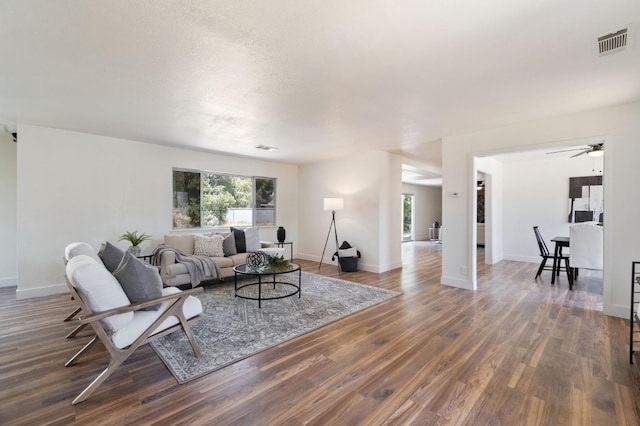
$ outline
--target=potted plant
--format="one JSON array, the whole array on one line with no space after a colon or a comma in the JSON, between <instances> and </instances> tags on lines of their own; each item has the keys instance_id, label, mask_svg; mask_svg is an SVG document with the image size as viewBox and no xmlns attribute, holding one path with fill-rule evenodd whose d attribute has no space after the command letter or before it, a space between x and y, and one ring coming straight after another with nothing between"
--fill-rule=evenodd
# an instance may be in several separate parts
<instances>
[{"instance_id":1,"label":"potted plant","mask_svg":"<svg viewBox=\"0 0 640 426\"><path fill-rule=\"evenodd\" d=\"M268 270L278 272L285 271L291 268L290 262L282 256L278 255L271 255L267 254L267 262L266 266Z\"/></svg>"},{"instance_id":2,"label":"potted plant","mask_svg":"<svg viewBox=\"0 0 640 426\"><path fill-rule=\"evenodd\" d=\"M137 230L132 232L128 231L121 235L118 241L124 240L129 241L132 245L128 250L135 256L140 256L140 248L139 246L143 241L151 239L151 236L144 233L140 233L139 234Z\"/></svg>"}]
</instances>

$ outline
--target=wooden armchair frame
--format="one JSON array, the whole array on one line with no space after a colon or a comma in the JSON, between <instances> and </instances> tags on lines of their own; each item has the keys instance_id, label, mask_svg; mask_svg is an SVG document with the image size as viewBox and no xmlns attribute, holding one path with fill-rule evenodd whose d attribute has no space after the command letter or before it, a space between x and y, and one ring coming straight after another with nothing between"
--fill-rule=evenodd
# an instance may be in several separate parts
<instances>
[{"instance_id":1,"label":"wooden armchair frame","mask_svg":"<svg viewBox=\"0 0 640 426\"><path fill-rule=\"evenodd\" d=\"M72 404L76 404L85 400L139 347L155 339L180 329L184 331L190 343L196 357L200 358L201 352L189 324L199 319L200 314L188 320L184 316L183 309L184 301L190 296L204 291L201 287L188 290L154 299L96 313L92 312L66 276L64 277L73 298L80 304L81 313L79 319L81 325L90 325L96 334L93 338L65 363L65 367L69 366L99 338L111 356L110 364L73 400ZM100 320L113 315L136 311L146 307L152 306L167 301L172 301L171 305L129 346L122 349L116 347L111 340L110 334L102 325ZM151 334L160 324L170 316L175 316L180 321L176 324L155 334Z\"/></svg>"},{"instance_id":2,"label":"wooden armchair frame","mask_svg":"<svg viewBox=\"0 0 640 426\"><path fill-rule=\"evenodd\" d=\"M73 320L80 313L82 309L81 307L77 307L76 309L63 319L63 322L69 322ZM67 339L72 338L88 324L80 324L73 329L66 337ZM64 266L66 266L68 262L66 255L63 259ZM75 300L72 294L71 300Z\"/></svg>"},{"instance_id":3,"label":"wooden armchair frame","mask_svg":"<svg viewBox=\"0 0 640 426\"><path fill-rule=\"evenodd\" d=\"M66 335L67 340L68 339L72 338L82 330L88 324L84 324L80 323L82 324L77 325L70 333ZM82 308L81 307L77 307L74 311L64 318L63 322L69 322L73 320L82 310ZM75 300L73 296L72 295L71 300Z\"/></svg>"}]
</instances>

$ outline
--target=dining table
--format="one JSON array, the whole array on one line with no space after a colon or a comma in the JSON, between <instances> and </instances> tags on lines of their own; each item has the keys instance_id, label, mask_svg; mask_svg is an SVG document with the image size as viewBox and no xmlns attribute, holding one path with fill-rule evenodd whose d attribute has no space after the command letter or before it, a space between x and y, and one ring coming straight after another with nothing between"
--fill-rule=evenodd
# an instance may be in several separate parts
<instances>
[{"instance_id":1,"label":"dining table","mask_svg":"<svg viewBox=\"0 0 640 426\"><path fill-rule=\"evenodd\" d=\"M551 283L554 284L555 282L555 277L560 274L562 251L564 247L570 247L570 238L567 236L556 236L550 240L555 243ZM569 271L566 272L569 274Z\"/></svg>"}]
</instances>

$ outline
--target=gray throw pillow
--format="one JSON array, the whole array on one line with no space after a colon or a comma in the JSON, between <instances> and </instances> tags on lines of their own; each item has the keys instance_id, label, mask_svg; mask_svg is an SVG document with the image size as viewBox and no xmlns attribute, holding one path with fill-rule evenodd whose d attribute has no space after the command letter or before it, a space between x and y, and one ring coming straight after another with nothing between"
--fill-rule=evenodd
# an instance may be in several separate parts
<instances>
[{"instance_id":1,"label":"gray throw pillow","mask_svg":"<svg viewBox=\"0 0 640 426\"><path fill-rule=\"evenodd\" d=\"M243 230L232 227L231 226L231 231L234 235L235 238L236 248L237 253L244 253L247 251L246 249L245 234Z\"/></svg>"},{"instance_id":2,"label":"gray throw pillow","mask_svg":"<svg viewBox=\"0 0 640 426\"><path fill-rule=\"evenodd\" d=\"M244 230L246 251L249 252L259 251L261 249L261 245L259 235L259 229L256 227L249 227Z\"/></svg>"},{"instance_id":3,"label":"gray throw pillow","mask_svg":"<svg viewBox=\"0 0 640 426\"><path fill-rule=\"evenodd\" d=\"M236 245L235 236L233 232L232 232L223 238L223 248L224 256L229 256L236 255L237 253Z\"/></svg>"},{"instance_id":4,"label":"gray throw pillow","mask_svg":"<svg viewBox=\"0 0 640 426\"><path fill-rule=\"evenodd\" d=\"M107 241L107 242L102 245L98 254L107 270L112 273L117 269L124 256L125 252L116 246Z\"/></svg>"},{"instance_id":5,"label":"gray throw pillow","mask_svg":"<svg viewBox=\"0 0 640 426\"><path fill-rule=\"evenodd\" d=\"M125 252L124 256L118 267L113 273L114 277L118 280L129 300L133 303L145 301L151 299L162 297L162 281L157 268L149 264L138 259L129 252ZM159 304L143 309L144 310L157 310L160 306Z\"/></svg>"}]
</instances>

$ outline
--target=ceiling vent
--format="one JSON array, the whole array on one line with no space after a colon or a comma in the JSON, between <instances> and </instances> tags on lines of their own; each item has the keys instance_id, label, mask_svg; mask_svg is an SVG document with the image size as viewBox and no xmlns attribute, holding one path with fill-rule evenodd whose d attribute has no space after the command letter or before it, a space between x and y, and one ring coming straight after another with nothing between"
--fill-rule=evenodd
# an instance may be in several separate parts
<instances>
[{"instance_id":1,"label":"ceiling vent","mask_svg":"<svg viewBox=\"0 0 640 426\"><path fill-rule=\"evenodd\" d=\"M598 42L599 54L601 56L613 53L623 49L627 46L627 42L628 38L627 30L626 28L610 34L598 38Z\"/></svg>"}]
</instances>

